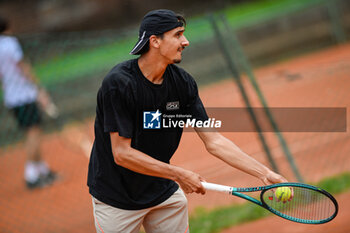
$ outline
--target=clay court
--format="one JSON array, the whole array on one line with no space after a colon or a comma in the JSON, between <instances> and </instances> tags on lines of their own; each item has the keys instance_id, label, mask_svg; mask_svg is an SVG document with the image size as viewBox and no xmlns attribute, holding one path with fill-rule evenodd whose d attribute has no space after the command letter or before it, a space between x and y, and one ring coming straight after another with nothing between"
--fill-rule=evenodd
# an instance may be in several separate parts
<instances>
[{"instance_id":1,"label":"clay court","mask_svg":"<svg viewBox=\"0 0 350 233\"><path fill-rule=\"evenodd\" d=\"M22 178L25 156L21 144L11 146L0 157L0 178L2 186L0 190L0 232L73 232L94 232L91 202L86 183L88 160L89 142L93 137L93 118L88 120L66 126L64 130L46 135L43 144L44 157L60 175L59 181L50 187L32 191L26 189ZM257 79L270 107L345 107L350 108L350 44L345 44L261 68L255 71ZM327 177L350 170L350 136L348 127L347 132L329 133L283 133L300 171L307 182L315 182ZM261 185L259 181L232 168L207 153L198 136L193 132L185 132L180 145L171 162L199 173L209 182L242 187ZM311 226L289 222L273 216L226 230L224 232L259 232L279 233L306 232L324 232L341 233L350 232L348 221L350 217L350 191L336 196L340 206L339 216L331 223L318 226ZM229 79L199 89L205 107L245 107L234 80ZM259 142L256 133L223 133L243 150L265 164L268 164ZM194 194L188 195L190 211L192 214L197 207L202 206L209 209L242 201L236 198L208 192L205 196ZM282 174L292 181L296 180L286 160L274 133L265 133L273 154ZM261 106L257 97L246 78L244 78L244 84L255 108ZM350 114L347 109L347 123Z\"/></svg>"}]
</instances>

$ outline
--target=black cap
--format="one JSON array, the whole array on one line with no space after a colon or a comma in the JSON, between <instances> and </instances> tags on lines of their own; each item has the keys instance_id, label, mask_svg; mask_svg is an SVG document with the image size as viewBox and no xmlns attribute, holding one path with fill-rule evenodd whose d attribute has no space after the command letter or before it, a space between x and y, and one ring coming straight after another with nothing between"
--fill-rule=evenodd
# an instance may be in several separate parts
<instances>
[{"instance_id":1,"label":"black cap","mask_svg":"<svg viewBox=\"0 0 350 233\"><path fill-rule=\"evenodd\" d=\"M134 47L129 54L137 55L149 40L150 36L155 35L159 35L175 28L183 26L183 23L179 20L177 16L173 11L164 9L154 10L147 13L144 17L141 24L139 31L139 37L138 41Z\"/></svg>"}]
</instances>

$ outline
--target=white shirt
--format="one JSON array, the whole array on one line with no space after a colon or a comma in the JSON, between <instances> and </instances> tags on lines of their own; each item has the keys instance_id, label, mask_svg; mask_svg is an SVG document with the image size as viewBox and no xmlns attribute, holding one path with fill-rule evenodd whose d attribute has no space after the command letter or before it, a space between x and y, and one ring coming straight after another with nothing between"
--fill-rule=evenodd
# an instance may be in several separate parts
<instances>
[{"instance_id":1,"label":"white shirt","mask_svg":"<svg viewBox=\"0 0 350 233\"><path fill-rule=\"evenodd\" d=\"M18 41L15 37L10 36L0 35L0 78L2 81L2 85L4 93L4 101L6 107L11 108L34 102L35 102L37 98L38 92L36 85L26 78L18 66L18 62L22 61L23 55L22 49Z\"/></svg>"}]
</instances>

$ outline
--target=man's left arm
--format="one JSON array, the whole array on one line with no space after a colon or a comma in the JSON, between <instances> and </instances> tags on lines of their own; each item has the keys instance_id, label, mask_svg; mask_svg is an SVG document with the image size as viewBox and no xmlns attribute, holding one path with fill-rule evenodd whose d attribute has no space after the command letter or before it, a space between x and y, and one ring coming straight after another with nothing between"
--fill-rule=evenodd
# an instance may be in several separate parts
<instances>
[{"instance_id":1,"label":"man's left arm","mask_svg":"<svg viewBox=\"0 0 350 233\"><path fill-rule=\"evenodd\" d=\"M23 59L17 63L17 66L21 71L25 78L26 78L34 85L35 85L38 90L37 102L39 103L42 108L49 116L53 118L57 118L59 113L57 107L53 102L49 94L46 90L46 89L41 86L40 85L38 77L36 76L32 66L29 62Z\"/></svg>"},{"instance_id":2,"label":"man's left arm","mask_svg":"<svg viewBox=\"0 0 350 233\"><path fill-rule=\"evenodd\" d=\"M245 153L237 146L231 141L222 135L218 132L207 132L196 127L196 132L204 143L208 152L232 166L246 173L258 178L266 185L277 183L286 182L288 181L282 176L272 171L268 168L250 156Z\"/></svg>"},{"instance_id":3,"label":"man's left arm","mask_svg":"<svg viewBox=\"0 0 350 233\"><path fill-rule=\"evenodd\" d=\"M22 59L17 64L17 66L21 71L24 76L25 77L34 84L38 86L39 86L39 81L33 70L32 66L29 62L29 61Z\"/></svg>"}]
</instances>

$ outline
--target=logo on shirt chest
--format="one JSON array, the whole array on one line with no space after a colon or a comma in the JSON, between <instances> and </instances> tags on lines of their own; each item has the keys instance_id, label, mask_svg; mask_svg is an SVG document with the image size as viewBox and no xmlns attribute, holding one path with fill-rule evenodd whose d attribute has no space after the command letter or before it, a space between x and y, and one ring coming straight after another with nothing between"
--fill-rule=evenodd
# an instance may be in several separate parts
<instances>
[{"instance_id":1,"label":"logo on shirt chest","mask_svg":"<svg viewBox=\"0 0 350 233\"><path fill-rule=\"evenodd\" d=\"M170 111L175 110L179 110L180 108L180 106L179 101L176 101L172 102L168 102L166 105L166 110Z\"/></svg>"}]
</instances>

